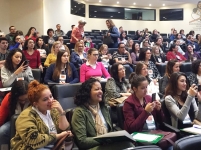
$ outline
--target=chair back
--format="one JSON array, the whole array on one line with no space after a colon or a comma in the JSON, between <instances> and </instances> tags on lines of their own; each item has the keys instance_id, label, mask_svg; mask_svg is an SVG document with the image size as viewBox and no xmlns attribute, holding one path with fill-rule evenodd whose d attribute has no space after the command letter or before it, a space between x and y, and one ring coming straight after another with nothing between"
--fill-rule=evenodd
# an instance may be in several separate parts
<instances>
[{"instance_id":1,"label":"chair back","mask_svg":"<svg viewBox=\"0 0 201 150\"><path fill-rule=\"evenodd\" d=\"M19 115L18 114L14 114L11 118L10 123L10 138L13 138L15 136L16 132L15 123L17 119L17 118Z\"/></svg>"},{"instance_id":2,"label":"chair back","mask_svg":"<svg viewBox=\"0 0 201 150\"><path fill-rule=\"evenodd\" d=\"M160 102L161 102L161 108L164 114L164 122L170 125L172 125L171 120L171 116L169 112L169 111L166 106L165 101L163 98Z\"/></svg>"},{"instance_id":3,"label":"chair back","mask_svg":"<svg viewBox=\"0 0 201 150\"><path fill-rule=\"evenodd\" d=\"M41 83L41 75L42 73L40 69L32 69L32 72L34 79Z\"/></svg>"},{"instance_id":4,"label":"chair back","mask_svg":"<svg viewBox=\"0 0 201 150\"><path fill-rule=\"evenodd\" d=\"M123 113L123 107L124 103L117 105L117 109L118 123L119 126L123 131L124 127L124 119L125 121Z\"/></svg>"}]
</instances>

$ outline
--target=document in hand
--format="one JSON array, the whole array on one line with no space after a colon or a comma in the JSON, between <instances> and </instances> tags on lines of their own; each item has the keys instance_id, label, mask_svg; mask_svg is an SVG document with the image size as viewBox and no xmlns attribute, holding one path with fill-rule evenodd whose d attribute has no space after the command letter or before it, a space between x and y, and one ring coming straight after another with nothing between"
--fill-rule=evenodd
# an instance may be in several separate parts
<instances>
[{"instance_id":1,"label":"document in hand","mask_svg":"<svg viewBox=\"0 0 201 150\"><path fill-rule=\"evenodd\" d=\"M165 135L160 134L156 134L144 133L140 132L142 133L136 132L135 132L131 134L136 141L141 142L146 142L155 144L159 142L163 137Z\"/></svg>"},{"instance_id":2,"label":"document in hand","mask_svg":"<svg viewBox=\"0 0 201 150\"><path fill-rule=\"evenodd\" d=\"M201 134L201 126L197 125L193 125L193 127L190 127L182 129L181 130L189 133L196 134Z\"/></svg>"},{"instance_id":3,"label":"document in hand","mask_svg":"<svg viewBox=\"0 0 201 150\"><path fill-rule=\"evenodd\" d=\"M103 135L101 135L93 138L97 141L103 143L109 143L121 141L130 141L134 142L135 140L133 138L127 131L123 130L122 131L110 132Z\"/></svg>"}]
</instances>

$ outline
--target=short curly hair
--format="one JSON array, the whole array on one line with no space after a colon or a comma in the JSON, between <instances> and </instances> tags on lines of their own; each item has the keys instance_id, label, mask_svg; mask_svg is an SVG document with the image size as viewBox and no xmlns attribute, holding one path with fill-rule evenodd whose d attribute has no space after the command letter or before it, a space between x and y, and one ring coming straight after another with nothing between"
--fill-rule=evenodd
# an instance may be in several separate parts
<instances>
[{"instance_id":1,"label":"short curly hair","mask_svg":"<svg viewBox=\"0 0 201 150\"><path fill-rule=\"evenodd\" d=\"M34 80L30 82L28 86L28 98L32 106L34 102L38 102L39 98L40 100L41 94L45 89L49 89L48 86L45 85L40 83L36 80Z\"/></svg>"},{"instance_id":2,"label":"short curly hair","mask_svg":"<svg viewBox=\"0 0 201 150\"><path fill-rule=\"evenodd\" d=\"M100 84L100 81L99 80L94 78L91 78L87 80L83 83L82 84L78 90L74 98L74 104L78 105L76 106L80 106L86 104L87 104L91 96L90 97L92 87L95 82L99 82Z\"/></svg>"}]
</instances>

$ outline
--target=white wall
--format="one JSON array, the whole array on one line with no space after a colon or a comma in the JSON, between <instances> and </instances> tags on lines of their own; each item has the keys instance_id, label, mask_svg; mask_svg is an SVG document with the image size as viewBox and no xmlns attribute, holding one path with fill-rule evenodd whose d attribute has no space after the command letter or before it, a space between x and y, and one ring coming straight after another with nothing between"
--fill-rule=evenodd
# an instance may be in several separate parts
<instances>
[{"instance_id":1,"label":"white wall","mask_svg":"<svg viewBox=\"0 0 201 150\"><path fill-rule=\"evenodd\" d=\"M10 30L8 29L10 25L9 10L9 1L7 0L1 0L0 3L0 20L1 18L0 25L0 30L4 32L5 33L6 33Z\"/></svg>"}]
</instances>

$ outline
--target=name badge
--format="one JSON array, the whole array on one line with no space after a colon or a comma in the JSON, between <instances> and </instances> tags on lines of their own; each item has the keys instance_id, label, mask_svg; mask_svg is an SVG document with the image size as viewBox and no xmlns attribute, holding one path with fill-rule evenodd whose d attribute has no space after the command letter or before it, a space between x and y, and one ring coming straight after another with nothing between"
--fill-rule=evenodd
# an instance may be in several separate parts
<instances>
[{"instance_id":1,"label":"name badge","mask_svg":"<svg viewBox=\"0 0 201 150\"><path fill-rule=\"evenodd\" d=\"M197 61L197 57L193 57L194 62L196 59Z\"/></svg>"},{"instance_id":2,"label":"name badge","mask_svg":"<svg viewBox=\"0 0 201 150\"><path fill-rule=\"evenodd\" d=\"M183 123L184 124L191 124L191 120L188 114L186 114L188 115L184 118Z\"/></svg>"},{"instance_id":3,"label":"name badge","mask_svg":"<svg viewBox=\"0 0 201 150\"><path fill-rule=\"evenodd\" d=\"M163 62L162 61L161 58L158 58L159 63Z\"/></svg>"},{"instance_id":4,"label":"name badge","mask_svg":"<svg viewBox=\"0 0 201 150\"><path fill-rule=\"evenodd\" d=\"M179 60L181 60L180 56L176 55L176 58Z\"/></svg>"},{"instance_id":5,"label":"name badge","mask_svg":"<svg viewBox=\"0 0 201 150\"><path fill-rule=\"evenodd\" d=\"M146 120L146 123L148 130L152 130L156 129L155 123L153 115L151 115L149 116L148 117Z\"/></svg>"},{"instance_id":6,"label":"name badge","mask_svg":"<svg viewBox=\"0 0 201 150\"><path fill-rule=\"evenodd\" d=\"M126 61L125 58L121 58L121 59L123 62Z\"/></svg>"},{"instance_id":7,"label":"name badge","mask_svg":"<svg viewBox=\"0 0 201 150\"><path fill-rule=\"evenodd\" d=\"M22 80L24 80L24 77L19 77L18 76L17 81Z\"/></svg>"},{"instance_id":8,"label":"name badge","mask_svg":"<svg viewBox=\"0 0 201 150\"><path fill-rule=\"evenodd\" d=\"M60 80L64 80L65 82L66 78L66 75L62 74L60 76Z\"/></svg>"},{"instance_id":9,"label":"name badge","mask_svg":"<svg viewBox=\"0 0 201 150\"><path fill-rule=\"evenodd\" d=\"M149 79L150 78L154 77L153 76L153 70L149 69L151 70L148 70Z\"/></svg>"}]
</instances>

